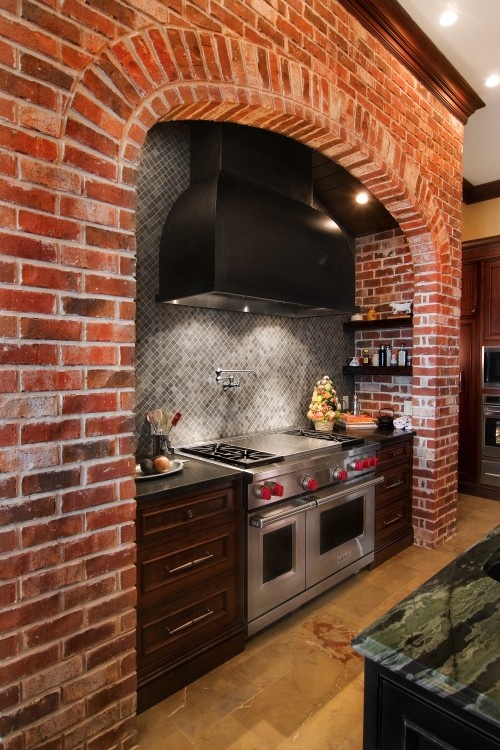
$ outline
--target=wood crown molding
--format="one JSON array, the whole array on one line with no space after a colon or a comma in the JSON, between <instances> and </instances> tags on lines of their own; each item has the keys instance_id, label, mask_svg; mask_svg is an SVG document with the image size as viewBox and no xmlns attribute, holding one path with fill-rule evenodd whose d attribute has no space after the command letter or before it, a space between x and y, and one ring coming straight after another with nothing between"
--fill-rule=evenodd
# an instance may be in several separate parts
<instances>
[{"instance_id":1,"label":"wood crown molding","mask_svg":"<svg viewBox=\"0 0 500 750\"><path fill-rule=\"evenodd\" d=\"M500 198L500 180L497 180L479 185L474 186L464 178L463 183L463 202L466 204L470 204L498 198Z\"/></svg>"},{"instance_id":2,"label":"wood crown molding","mask_svg":"<svg viewBox=\"0 0 500 750\"><path fill-rule=\"evenodd\" d=\"M369 31L454 115L464 124L476 110L486 105L465 80L396 0L338 0L343 6Z\"/></svg>"},{"instance_id":3,"label":"wood crown molding","mask_svg":"<svg viewBox=\"0 0 500 750\"><path fill-rule=\"evenodd\" d=\"M479 260L500 257L500 235L496 235L488 237L465 241L462 244L462 257L463 261L470 260Z\"/></svg>"}]
</instances>

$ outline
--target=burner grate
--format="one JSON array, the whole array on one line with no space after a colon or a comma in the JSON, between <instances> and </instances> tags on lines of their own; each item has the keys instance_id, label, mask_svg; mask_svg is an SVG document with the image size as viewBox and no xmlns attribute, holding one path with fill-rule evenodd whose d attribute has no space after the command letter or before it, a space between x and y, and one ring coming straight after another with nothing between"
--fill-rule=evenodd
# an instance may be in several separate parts
<instances>
[{"instance_id":1,"label":"burner grate","mask_svg":"<svg viewBox=\"0 0 500 750\"><path fill-rule=\"evenodd\" d=\"M206 458L240 467L252 467L283 460L283 456L279 456L274 454L224 443L217 442L193 447L179 449L184 453L188 453L192 455Z\"/></svg>"}]
</instances>

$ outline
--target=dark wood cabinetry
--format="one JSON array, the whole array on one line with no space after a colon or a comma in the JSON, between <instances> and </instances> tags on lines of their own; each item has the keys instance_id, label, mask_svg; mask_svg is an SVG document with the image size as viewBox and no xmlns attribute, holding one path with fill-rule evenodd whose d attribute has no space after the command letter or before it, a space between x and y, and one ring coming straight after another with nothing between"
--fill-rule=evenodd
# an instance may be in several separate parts
<instances>
[{"instance_id":1,"label":"dark wood cabinetry","mask_svg":"<svg viewBox=\"0 0 500 750\"><path fill-rule=\"evenodd\" d=\"M479 268L477 262L464 262L462 269L462 283L461 306L461 316L471 316L476 314L478 306Z\"/></svg>"},{"instance_id":2,"label":"dark wood cabinetry","mask_svg":"<svg viewBox=\"0 0 500 750\"><path fill-rule=\"evenodd\" d=\"M483 288L484 292L483 296L484 302L483 329L483 340L485 344L491 343L496 344L500 344L500 258L485 261L483 265Z\"/></svg>"},{"instance_id":3,"label":"dark wood cabinetry","mask_svg":"<svg viewBox=\"0 0 500 750\"><path fill-rule=\"evenodd\" d=\"M477 359L477 321L475 316L461 318L460 326L460 340L459 363L460 368L459 383L459 439L458 462L458 473L460 481L474 482L476 478L479 459L479 420L477 416L477 403L479 389Z\"/></svg>"},{"instance_id":4,"label":"dark wood cabinetry","mask_svg":"<svg viewBox=\"0 0 500 750\"><path fill-rule=\"evenodd\" d=\"M411 434L393 440L388 444L382 446L377 453L378 463L376 473L384 476L384 481L376 486L375 515L375 557L371 567L375 567L403 549L413 544L412 509L412 470L413 438Z\"/></svg>"},{"instance_id":5,"label":"dark wood cabinetry","mask_svg":"<svg viewBox=\"0 0 500 750\"><path fill-rule=\"evenodd\" d=\"M137 566L138 597L137 618L138 710L143 711L242 650L244 642L243 617L243 550L240 481L225 481L196 492L185 490L176 495L152 500L142 500L138 506L136 527L138 551Z\"/></svg>"},{"instance_id":6,"label":"dark wood cabinetry","mask_svg":"<svg viewBox=\"0 0 500 750\"><path fill-rule=\"evenodd\" d=\"M482 401L482 364L481 360L482 346L489 345L500 345L500 245L500 236L463 244L463 251L460 338L459 430L458 471L459 491L486 497L494 498L498 497L498 489L481 483L480 478L481 455Z\"/></svg>"},{"instance_id":7,"label":"dark wood cabinetry","mask_svg":"<svg viewBox=\"0 0 500 750\"><path fill-rule=\"evenodd\" d=\"M365 683L364 750L403 750L409 748L413 750L495 750L500 749L500 742L495 727L482 720L471 711L459 710L448 700L428 691L367 659L365 663Z\"/></svg>"}]
</instances>

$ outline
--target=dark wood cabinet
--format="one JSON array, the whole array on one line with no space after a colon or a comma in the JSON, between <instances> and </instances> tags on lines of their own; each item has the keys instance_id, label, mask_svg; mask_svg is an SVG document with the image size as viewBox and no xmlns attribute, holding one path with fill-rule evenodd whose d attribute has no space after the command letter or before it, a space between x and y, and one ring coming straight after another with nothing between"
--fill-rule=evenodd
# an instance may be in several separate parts
<instances>
[{"instance_id":1,"label":"dark wood cabinet","mask_svg":"<svg viewBox=\"0 0 500 750\"><path fill-rule=\"evenodd\" d=\"M244 645L243 600L243 547L241 488L240 481L232 481L207 487L202 491L193 492L186 489L177 495L141 501L138 506L136 526L137 536L137 578L138 592L137 625L138 710L143 711L241 651Z\"/></svg>"},{"instance_id":2,"label":"dark wood cabinet","mask_svg":"<svg viewBox=\"0 0 500 750\"><path fill-rule=\"evenodd\" d=\"M483 320L483 340L484 344L500 344L500 258L485 261L483 265L483 281L484 297Z\"/></svg>"},{"instance_id":3,"label":"dark wood cabinet","mask_svg":"<svg viewBox=\"0 0 500 750\"><path fill-rule=\"evenodd\" d=\"M500 744L497 728L470 711L462 710L449 700L435 694L367 659L365 663L364 735L363 750L466 750L499 750Z\"/></svg>"},{"instance_id":4,"label":"dark wood cabinet","mask_svg":"<svg viewBox=\"0 0 500 750\"><path fill-rule=\"evenodd\" d=\"M464 262L462 269L462 283L461 306L461 316L471 316L476 314L478 307L478 298L479 276L480 271L478 262Z\"/></svg>"},{"instance_id":5,"label":"dark wood cabinet","mask_svg":"<svg viewBox=\"0 0 500 750\"><path fill-rule=\"evenodd\" d=\"M460 339L459 426L458 469L459 491L483 497L498 498L498 489L481 481L482 369L482 347L486 345L500 345L500 240L500 236L464 243L463 249Z\"/></svg>"},{"instance_id":6,"label":"dark wood cabinet","mask_svg":"<svg viewBox=\"0 0 500 750\"><path fill-rule=\"evenodd\" d=\"M477 404L479 393L478 371L477 360L478 355L477 330L477 321L475 317L461 319L460 328L460 340L459 363L460 368L459 381L459 434L458 471L459 481L468 482L474 482L477 478L479 458L479 433L480 423Z\"/></svg>"},{"instance_id":7,"label":"dark wood cabinet","mask_svg":"<svg viewBox=\"0 0 500 750\"><path fill-rule=\"evenodd\" d=\"M383 475L384 481L376 486L375 509L375 557L371 567L374 568L398 552L413 544L414 536L412 522L412 480L413 436L411 434L392 440L388 444L381 447L377 453L378 463L376 471L377 475Z\"/></svg>"}]
</instances>

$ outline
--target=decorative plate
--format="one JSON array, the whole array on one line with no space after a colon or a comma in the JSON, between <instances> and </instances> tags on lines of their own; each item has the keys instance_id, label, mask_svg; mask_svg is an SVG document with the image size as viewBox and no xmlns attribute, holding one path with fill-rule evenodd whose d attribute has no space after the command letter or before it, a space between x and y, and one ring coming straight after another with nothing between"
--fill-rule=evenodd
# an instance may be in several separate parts
<instances>
[{"instance_id":1,"label":"decorative plate","mask_svg":"<svg viewBox=\"0 0 500 750\"><path fill-rule=\"evenodd\" d=\"M406 422L406 418L396 418L393 423L395 428L398 429L405 429Z\"/></svg>"}]
</instances>

